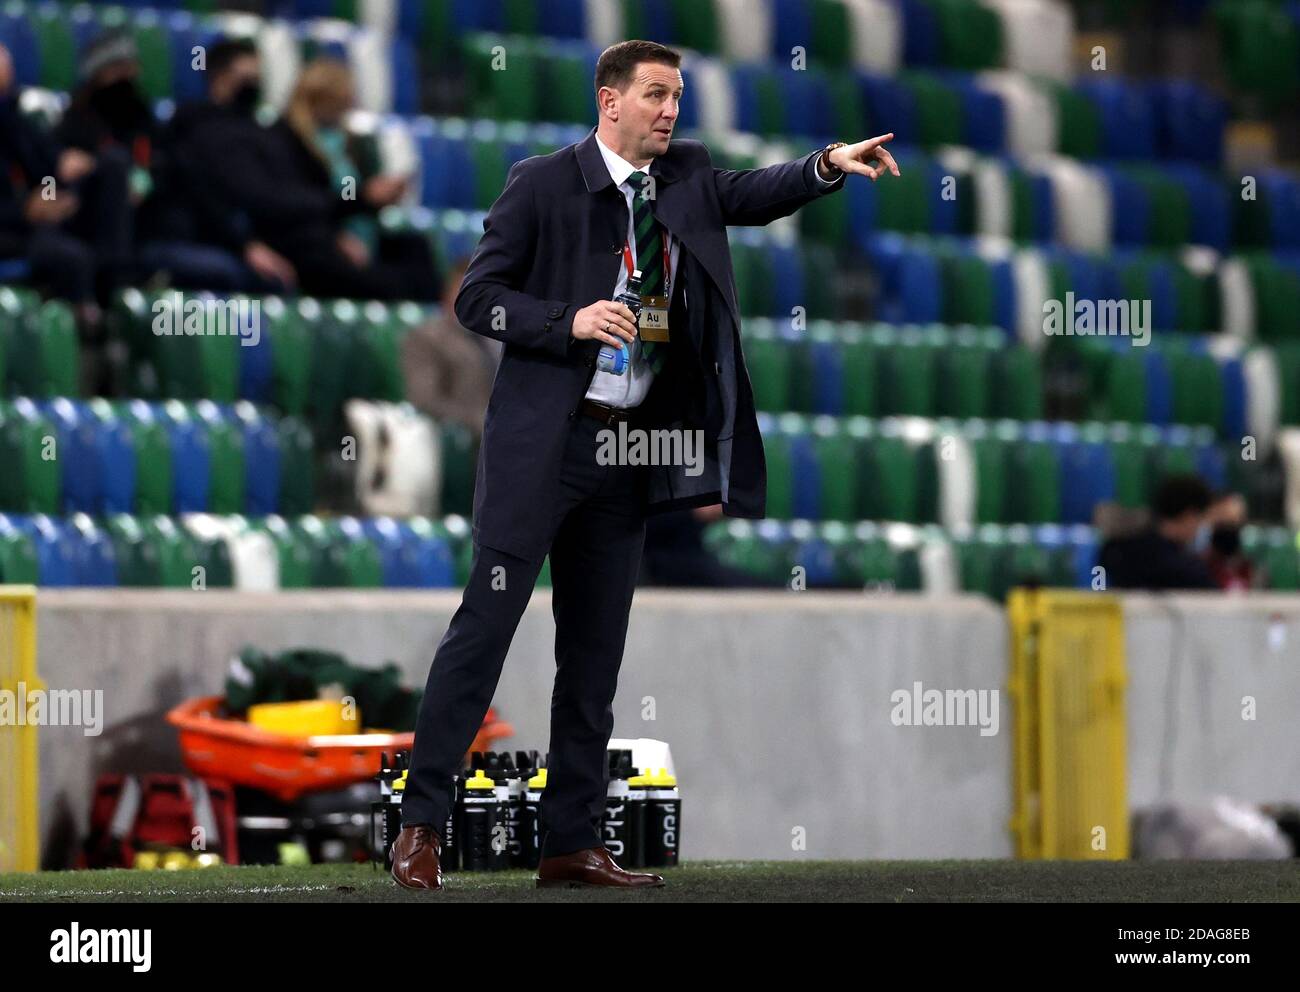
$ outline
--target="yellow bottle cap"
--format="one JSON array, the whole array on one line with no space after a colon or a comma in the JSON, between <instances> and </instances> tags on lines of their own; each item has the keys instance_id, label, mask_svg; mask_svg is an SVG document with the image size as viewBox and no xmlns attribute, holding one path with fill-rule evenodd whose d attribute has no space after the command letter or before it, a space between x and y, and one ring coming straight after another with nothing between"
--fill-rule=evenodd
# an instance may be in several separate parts
<instances>
[{"instance_id":1,"label":"yellow bottle cap","mask_svg":"<svg viewBox=\"0 0 1300 992\"><path fill-rule=\"evenodd\" d=\"M496 784L491 778L487 778L483 769L478 769L473 777L464 784L467 789L486 790L494 789Z\"/></svg>"}]
</instances>

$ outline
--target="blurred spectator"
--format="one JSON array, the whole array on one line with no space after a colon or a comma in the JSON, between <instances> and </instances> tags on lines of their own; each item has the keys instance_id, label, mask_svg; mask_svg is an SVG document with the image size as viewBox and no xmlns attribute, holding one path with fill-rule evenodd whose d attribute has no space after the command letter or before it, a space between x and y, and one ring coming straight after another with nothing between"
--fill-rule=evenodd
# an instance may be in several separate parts
<instances>
[{"instance_id":1,"label":"blurred spectator","mask_svg":"<svg viewBox=\"0 0 1300 992\"><path fill-rule=\"evenodd\" d=\"M1197 476L1169 476L1158 487L1152 506L1151 525L1136 535L1109 539L1101 550L1099 562L1104 569L1107 588L1163 590L1184 589L1214 589L1218 587L1207 566L1198 554L1208 542L1209 532L1206 515L1212 501L1211 491Z\"/></svg>"},{"instance_id":2,"label":"blurred spectator","mask_svg":"<svg viewBox=\"0 0 1300 992\"><path fill-rule=\"evenodd\" d=\"M721 562L703 545L703 535L707 525L723 518L721 504L651 515L646 518L646 533L639 581L640 585L703 588L781 588L782 583L768 581L733 568Z\"/></svg>"},{"instance_id":3,"label":"blurred spectator","mask_svg":"<svg viewBox=\"0 0 1300 992\"><path fill-rule=\"evenodd\" d=\"M207 100L180 106L161 135L154 170L155 189L142 218L142 262L151 270L168 272L174 284L222 291L277 292L295 288L299 279L292 263L256 236L252 217L239 203L238 179L227 176L231 160L245 157L245 146L262 143L266 134L254 116L261 98L258 56L254 44L246 39L221 41L206 52ZM274 197L264 178L253 173L260 194Z\"/></svg>"},{"instance_id":4,"label":"blurred spectator","mask_svg":"<svg viewBox=\"0 0 1300 992\"><path fill-rule=\"evenodd\" d=\"M131 204L138 205L151 189L150 171L157 127L153 113L137 85L140 69L135 41L128 33L112 31L98 37L86 50L79 65L79 83L56 131L56 138L64 148L79 150L92 158L97 167L128 170Z\"/></svg>"},{"instance_id":5,"label":"blurred spectator","mask_svg":"<svg viewBox=\"0 0 1300 992\"><path fill-rule=\"evenodd\" d=\"M463 259L449 274L443 293L441 315L412 330L402 342L402 358L407 400L422 412L439 421L450 420L465 424L481 437L486 408L502 349L501 342L468 331L459 324L454 314L454 302L467 264Z\"/></svg>"},{"instance_id":6,"label":"blurred spectator","mask_svg":"<svg viewBox=\"0 0 1300 992\"><path fill-rule=\"evenodd\" d=\"M320 57L303 68L283 117L268 130L265 154L257 164L273 182L272 194L279 195L286 189L304 205L293 223L282 223L280 206L258 205L258 192L252 190L247 201L256 222L266 221L266 239L296 264L304 290L314 294L363 298L437 300L439 282L428 240L417 233L381 233L375 216L380 209L397 203L408 189L409 177L378 175L364 179L351 151L342 122L356 102L352 74L344 62Z\"/></svg>"},{"instance_id":7,"label":"blurred spectator","mask_svg":"<svg viewBox=\"0 0 1300 992\"><path fill-rule=\"evenodd\" d=\"M83 336L96 338L100 325L100 303L119 278L130 257L130 230L126 161L100 161L78 148L59 149L54 139L21 113L10 53L0 44L0 258L27 258L34 283L73 303Z\"/></svg>"},{"instance_id":8,"label":"blurred spectator","mask_svg":"<svg viewBox=\"0 0 1300 992\"><path fill-rule=\"evenodd\" d=\"M1206 520L1210 528L1209 546L1205 551L1205 561L1217 585L1224 590L1246 590L1260 586L1261 577L1250 560L1242 553L1240 532L1248 517L1246 502L1240 494L1226 493L1216 498L1209 509Z\"/></svg>"}]
</instances>

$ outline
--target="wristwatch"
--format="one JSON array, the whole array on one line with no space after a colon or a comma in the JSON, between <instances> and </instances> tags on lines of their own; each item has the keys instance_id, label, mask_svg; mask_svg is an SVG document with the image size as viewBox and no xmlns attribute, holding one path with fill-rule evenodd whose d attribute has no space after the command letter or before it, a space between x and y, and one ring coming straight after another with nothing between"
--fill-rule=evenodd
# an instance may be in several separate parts
<instances>
[{"instance_id":1,"label":"wristwatch","mask_svg":"<svg viewBox=\"0 0 1300 992\"><path fill-rule=\"evenodd\" d=\"M830 173L830 182L839 178L843 171L832 164L829 158L830 152L837 148L847 146L846 142L839 141L828 144L822 151L818 163L819 167L824 164L826 172Z\"/></svg>"}]
</instances>

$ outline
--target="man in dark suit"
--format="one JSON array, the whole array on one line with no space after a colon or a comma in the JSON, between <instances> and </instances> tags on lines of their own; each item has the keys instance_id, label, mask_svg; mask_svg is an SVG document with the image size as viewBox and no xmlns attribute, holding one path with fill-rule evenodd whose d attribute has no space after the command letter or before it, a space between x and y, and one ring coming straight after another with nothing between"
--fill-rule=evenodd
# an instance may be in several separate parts
<instances>
[{"instance_id":1,"label":"man in dark suit","mask_svg":"<svg viewBox=\"0 0 1300 992\"><path fill-rule=\"evenodd\" d=\"M402 805L402 830L394 846L393 876L404 887L441 888L440 850L456 774L494 694L502 664L544 558L550 554L557 669L552 700L548 776L539 813L544 838L537 885L662 886L660 875L624 871L610 857L601 840L612 707L648 513L720 503L729 517L764 516L765 467L748 374L741 354L739 308L727 241L728 225L764 225L840 188L848 171L876 178L898 167L882 145L893 135L820 149L792 162L745 172L715 169L704 144L671 140L683 84L676 52L652 42L630 41L610 47L599 58L595 78L600 123L583 142L515 164L488 218L454 306L463 326L506 345L488 408L478 464L473 519L474 558L463 600L439 646L429 675ZM625 446L613 463L602 455L610 433L665 431L680 441L679 456L698 438L697 457L644 465ZM615 301L636 269L642 274L642 332L631 309ZM624 350L628 367L619 375L597 366L602 346ZM655 311L668 332L648 324L646 311Z\"/></svg>"}]
</instances>

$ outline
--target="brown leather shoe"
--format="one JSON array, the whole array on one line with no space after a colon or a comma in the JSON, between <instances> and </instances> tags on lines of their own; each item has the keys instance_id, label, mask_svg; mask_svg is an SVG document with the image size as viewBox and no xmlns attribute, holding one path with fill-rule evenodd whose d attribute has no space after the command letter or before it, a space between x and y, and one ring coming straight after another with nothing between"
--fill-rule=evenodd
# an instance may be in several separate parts
<instances>
[{"instance_id":1,"label":"brown leather shoe","mask_svg":"<svg viewBox=\"0 0 1300 992\"><path fill-rule=\"evenodd\" d=\"M540 859L536 880L537 888L558 887L609 887L624 888L663 887L664 878L657 874L628 872L618 866L604 847L581 850L570 854Z\"/></svg>"},{"instance_id":2,"label":"brown leather shoe","mask_svg":"<svg viewBox=\"0 0 1300 992\"><path fill-rule=\"evenodd\" d=\"M443 889L440 862L441 841L439 835L428 825L418 824L403 828L394 843L392 851L393 857L392 876L399 885L409 889L437 891Z\"/></svg>"}]
</instances>

